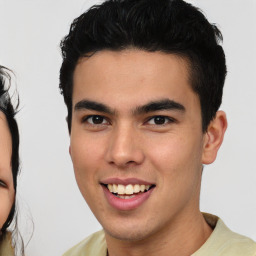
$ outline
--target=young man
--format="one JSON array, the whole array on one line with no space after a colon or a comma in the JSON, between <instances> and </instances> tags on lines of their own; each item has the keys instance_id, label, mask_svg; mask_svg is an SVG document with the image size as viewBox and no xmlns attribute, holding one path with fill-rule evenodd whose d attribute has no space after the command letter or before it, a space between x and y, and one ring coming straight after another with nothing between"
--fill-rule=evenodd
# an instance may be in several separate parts
<instances>
[{"instance_id":1,"label":"young man","mask_svg":"<svg viewBox=\"0 0 256 256\"><path fill-rule=\"evenodd\" d=\"M256 255L256 244L251 240L230 231L218 217L201 213L199 209L199 197L203 165L212 163L222 142L227 125L225 113L218 110L221 103L223 87L226 73L225 56L222 48L219 44L222 38L220 31L208 22L202 13L191 5L181 0L108 0L84 13L73 22L70 32L61 43L63 61L60 73L60 86L68 111L67 121L70 133L70 152L78 185L83 196L104 230L94 234L67 252L65 256L77 255L98 256L156 255L161 256L241 255L246 256Z\"/></svg>"}]
</instances>

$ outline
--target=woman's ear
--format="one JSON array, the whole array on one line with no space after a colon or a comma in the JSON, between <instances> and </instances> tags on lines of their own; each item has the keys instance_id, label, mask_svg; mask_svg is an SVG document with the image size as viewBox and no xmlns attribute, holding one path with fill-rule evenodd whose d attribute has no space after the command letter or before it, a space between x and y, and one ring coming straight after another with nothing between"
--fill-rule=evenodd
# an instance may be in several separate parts
<instances>
[{"instance_id":1,"label":"woman's ear","mask_svg":"<svg viewBox=\"0 0 256 256\"><path fill-rule=\"evenodd\" d=\"M216 114L215 118L211 121L204 136L204 145L202 157L202 163L205 164L211 164L216 159L217 153L223 141L224 135L227 128L227 120L225 112L219 110Z\"/></svg>"}]
</instances>

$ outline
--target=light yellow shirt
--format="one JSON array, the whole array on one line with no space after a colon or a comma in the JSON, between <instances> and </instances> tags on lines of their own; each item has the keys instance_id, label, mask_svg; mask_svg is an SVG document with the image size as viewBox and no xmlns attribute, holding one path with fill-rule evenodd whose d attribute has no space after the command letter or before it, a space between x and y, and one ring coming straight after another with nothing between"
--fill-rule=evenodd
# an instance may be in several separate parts
<instances>
[{"instance_id":1,"label":"light yellow shirt","mask_svg":"<svg viewBox=\"0 0 256 256\"><path fill-rule=\"evenodd\" d=\"M214 229L211 235L205 243L194 253L190 256L256 256L256 243L252 240L246 237L233 232L229 229L225 225L222 220L215 216L208 214L204 214L204 216L209 225L213 227ZM93 234L66 252L63 256L107 256L107 247L105 239L104 231L100 231Z\"/></svg>"},{"instance_id":2,"label":"light yellow shirt","mask_svg":"<svg viewBox=\"0 0 256 256\"><path fill-rule=\"evenodd\" d=\"M0 242L0 256L14 256L14 250L11 243L12 243L11 240L11 233L8 232L6 235L6 236L3 241Z\"/></svg>"}]
</instances>

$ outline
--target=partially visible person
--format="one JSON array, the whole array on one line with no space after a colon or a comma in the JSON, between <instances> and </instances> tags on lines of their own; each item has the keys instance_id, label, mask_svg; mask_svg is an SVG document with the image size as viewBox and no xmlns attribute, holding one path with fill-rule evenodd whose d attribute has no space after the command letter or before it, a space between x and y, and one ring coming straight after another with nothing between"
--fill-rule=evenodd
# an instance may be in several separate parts
<instances>
[{"instance_id":1,"label":"partially visible person","mask_svg":"<svg viewBox=\"0 0 256 256\"><path fill-rule=\"evenodd\" d=\"M20 250L18 253L17 247L18 233L16 223L16 206L15 202L17 183L17 176L19 172L19 135L17 123L15 119L16 110L18 105L16 107L12 105L11 99L8 90L8 85L6 89L6 83L10 84L11 77L7 68L0 66L0 256L24 255L23 243L19 244ZM10 226L12 226L12 230L10 230Z\"/></svg>"}]
</instances>

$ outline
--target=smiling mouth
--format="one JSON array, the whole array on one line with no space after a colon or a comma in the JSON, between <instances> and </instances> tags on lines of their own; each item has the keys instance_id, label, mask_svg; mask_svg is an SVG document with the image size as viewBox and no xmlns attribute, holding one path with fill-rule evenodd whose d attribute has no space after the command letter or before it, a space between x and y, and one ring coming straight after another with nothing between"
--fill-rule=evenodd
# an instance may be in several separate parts
<instances>
[{"instance_id":1,"label":"smiling mouth","mask_svg":"<svg viewBox=\"0 0 256 256\"><path fill-rule=\"evenodd\" d=\"M137 184L133 185L131 184L126 185L118 184L101 184L104 186L115 196L122 199L130 199L140 194L145 193L154 187L156 186L154 185L141 185Z\"/></svg>"}]
</instances>

